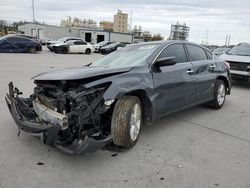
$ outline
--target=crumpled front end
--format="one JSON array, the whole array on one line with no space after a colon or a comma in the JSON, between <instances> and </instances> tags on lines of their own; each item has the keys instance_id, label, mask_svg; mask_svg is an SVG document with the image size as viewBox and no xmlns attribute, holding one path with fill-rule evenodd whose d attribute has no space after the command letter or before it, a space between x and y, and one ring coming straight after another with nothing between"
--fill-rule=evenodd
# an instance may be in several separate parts
<instances>
[{"instance_id":1,"label":"crumpled front end","mask_svg":"<svg viewBox=\"0 0 250 188\"><path fill-rule=\"evenodd\" d=\"M20 130L33 135L40 135L44 144L50 145L61 151L72 154L79 154L83 152L92 152L101 148L111 141L109 121L110 115L110 106L105 106L102 96L109 85L105 84L97 87L86 89L82 83L75 82L71 83L64 81L58 81L54 82L46 81L39 81L35 82L38 87L35 87L34 92L29 98L23 98L19 96L23 94L15 87L14 88L12 81L9 85L9 92L5 97L8 107L13 118Z\"/></svg>"}]
</instances>

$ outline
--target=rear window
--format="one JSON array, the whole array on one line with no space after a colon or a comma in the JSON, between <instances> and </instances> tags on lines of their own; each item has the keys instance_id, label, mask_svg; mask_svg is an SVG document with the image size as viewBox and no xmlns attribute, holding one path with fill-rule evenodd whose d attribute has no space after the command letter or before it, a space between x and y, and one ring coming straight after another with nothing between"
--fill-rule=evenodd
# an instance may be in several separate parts
<instances>
[{"instance_id":1,"label":"rear window","mask_svg":"<svg viewBox=\"0 0 250 188\"><path fill-rule=\"evenodd\" d=\"M186 45L189 53L189 58L190 56L191 61L196 61L207 60L207 56L205 52L201 47L193 45Z\"/></svg>"}]
</instances>

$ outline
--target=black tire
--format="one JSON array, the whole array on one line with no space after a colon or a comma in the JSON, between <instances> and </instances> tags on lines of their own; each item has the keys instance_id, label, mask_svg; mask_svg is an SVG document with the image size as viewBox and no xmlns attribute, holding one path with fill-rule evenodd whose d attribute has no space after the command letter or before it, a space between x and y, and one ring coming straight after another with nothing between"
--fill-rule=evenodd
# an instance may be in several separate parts
<instances>
[{"instance_id":1,"label":"black tire","mask_svg":"<svg viewBox=\"0 0 250 188\"><path fill-rule=\"evenodd\" d=\"M31 54L37 53L37 51L35 47L31 47L28 49L28 53L33 53Z\"/></svg>"},{"instance_id":2,"label":"black tire","mask_svg":"<svg viewBox=\"0 0 250 188\"><path fill-rule=\"evenodd\" d=\"M91 49L87 48L85 52L85 54L90 54L91 53Z\"/></svg>"},{"instance_id":3,"label":"black tire","mask_svg":"<svg viewBox=\"0 0 250 188\"><path fill-rule=\"evenodd\" d=\"M65 54L69 51L65 48L61 48L60 51L60 53Z\"/></svg>"},{"instance_id":4,"label":"black tire","mask_svg":"<svg viewBox=\"0 0 250 188\"><path fill-rule=\"evenodd\" d=\"M226 86L224 81L219 79L217 80L216 81L214 89L214 99L212 101L208 102L208 106L215 109L219 109L224 105L226 98ZM222 103L219 99L220 97L221 96L222 99L222 95L221 94L219 97L220 87L224 87L224 99Z\"/></svg>"},{"instance_id":5,"label":"black tire","mask_svg":"<svg viewBox=\"0 0 250 188\"><path fill-rule=\"evenodd\" d=\"M123 97L116 102L113 112L112 116L111 127L111 133L113 141L113 142L116 146L120 146L125 148L129 148L133 147L136 143L139 137L142 120L143 115L141 103L139 98L135 96L129 96L129 95ZM131 132L131 123L130 123L132 112L134 112L135 106L140 108L140 125L139 127L137 136L132 139Z\"/></svg>"}]
</instances>

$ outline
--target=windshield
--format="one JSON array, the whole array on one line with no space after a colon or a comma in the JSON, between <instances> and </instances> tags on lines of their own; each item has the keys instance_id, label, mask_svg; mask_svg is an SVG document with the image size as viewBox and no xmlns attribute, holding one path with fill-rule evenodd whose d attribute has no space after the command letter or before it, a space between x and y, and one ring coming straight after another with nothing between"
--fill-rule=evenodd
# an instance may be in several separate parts
<instances>
[{"instance_id":1,"label":"windshield","mask_svg":"<svg viewBox=\"0 0 250 188\"><path fill-rule=\"evenodd\" d=\"M128 46L122 49L110 54L103 58L90 65L91 66L95 66L114 67L118 67L137 66L143 64L148 57L153 53L160 44L145 44L141 45L134 45Z\"/></svg>"},{"instance_id":2,"label":"windshield","mask_svg":"<svg viewBox=\"0 0 250 188\"><path fill-rule=\"evenodd\" d=\"M250 45L239 45L232 48L232 49L227 52L227 54L234 55L249 56L250 56Z\"/></svg>"}]
</instances>

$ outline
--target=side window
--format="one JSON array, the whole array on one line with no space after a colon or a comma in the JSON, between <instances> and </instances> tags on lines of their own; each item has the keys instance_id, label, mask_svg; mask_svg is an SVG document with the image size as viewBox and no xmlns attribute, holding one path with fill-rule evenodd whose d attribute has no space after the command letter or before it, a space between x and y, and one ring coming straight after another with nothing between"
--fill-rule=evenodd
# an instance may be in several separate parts
<instances>
[{"instance_id":1,"label":"side window","mask_svg":"<svg viewBox=\"0 0 250 188\"><path fill-rule=\"evenodd\" d=\"M125 44L121 43L116 46L118 47L125 47Z\"/></svg>"},{"instance_id":2,"label":"side window","mask_svg":"<svg viewBox=\"0 0 250 188\"><path fill-rule=\"evenodd\" d=\"M74 44L77 45L86 45L86 43L82 41L75 41Z\"/></svg>"},{"instance_id":3,"label":"side window","mask_svg":"<svg viewBox=\"0 0 250 188\"><path fill-rule=\"evenodd\" d=\"M191 61L196 61L207 60L207 56L205 52L201 47L193 45L186 45L188 50Z\"/></svg>"},{"instance_id":4,"label":"side window","mask_svg":"<svg viewBox=\"0 0 250 188\"><path fill-rule=\"evenodd\" d=\"M172 45L171 45L163 50L161 54L160 54L158 58L175 57L176 57L176 59L177 63L181 63L189 61L187 59L187 57L185 51L185 50L182 44L174 44Z\"/></svg>"}]
</instances>

